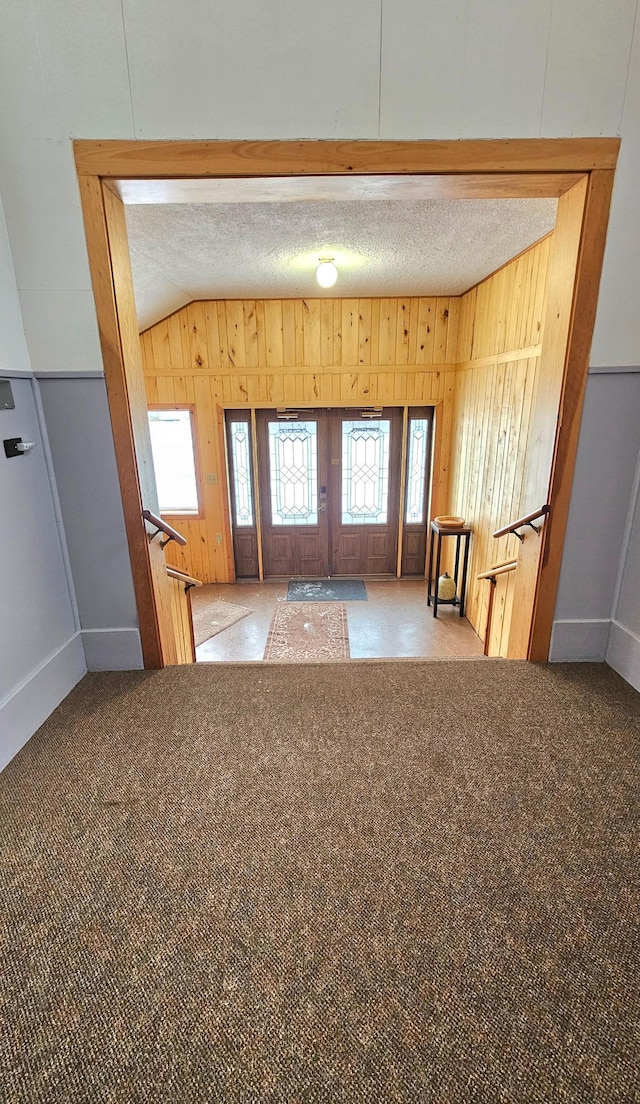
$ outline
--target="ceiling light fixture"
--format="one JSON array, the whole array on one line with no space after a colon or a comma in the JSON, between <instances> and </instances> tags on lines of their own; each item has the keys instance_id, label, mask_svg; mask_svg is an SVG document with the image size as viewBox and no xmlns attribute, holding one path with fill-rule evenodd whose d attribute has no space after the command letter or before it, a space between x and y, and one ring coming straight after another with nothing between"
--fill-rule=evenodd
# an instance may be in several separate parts
<instances>
[{"instance_id":1,"label":"ceiling light fixture","mask_svg":"<svg viewBox=\"0 0 640 1104\"><path fill-rule=\"evenodd\" d=\"M321 257L320 262L316 270L316 278L319 285L324 288L330 288L335 284L338 276L338 271L332 257Z\"/></svg>"}]
</instances>

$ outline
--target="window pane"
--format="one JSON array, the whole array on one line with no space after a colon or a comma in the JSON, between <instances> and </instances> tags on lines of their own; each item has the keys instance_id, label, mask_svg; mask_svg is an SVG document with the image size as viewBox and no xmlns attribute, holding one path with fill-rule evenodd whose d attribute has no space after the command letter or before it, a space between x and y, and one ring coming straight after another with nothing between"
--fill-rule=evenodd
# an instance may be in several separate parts
<instances>
[{"instance_id":1,"label":"window pane","mask_svg":"<svg viewBox=\"0 0 640 1104\"><path fill-rule=\"evenodd\" d=\"M271 503L272 525L318 525L317 498L317 423L312 421L290 423L268 423Z\"/></svg>"},{"instance_id":2,"label":"window pane","mask_svg":"<svg viewBox=\"0 0 640 1104\"><path fill-rule=\"evenodd\" d=\"M425 518L425 497L428 431L428 421L424 419L410 419L408 440L407 480L405 523L410 524L422 524Z\"/></svg>"},{"instance_id":3,"label":"window pane","mask_svg":"<svg viewBox=\"0 0 640 1104\"><path fill-rule=\"evenodd\" d=\"M198 500L190 410L155 410L148 413L153 458L160 513L198 513Z\"/></svg>"},{"instance_id":4,"label":"window pane","mask_svg":"<svg viewBox=\"0 0 640 1104\"><path fill-rule=\"evenodd\" d=\"M230 425L230 434L232 454L233 486L235 521L236 526L254 527L254 517L252 496L250 446L249 435L249 423L232 421Z\"/></svg>"},{"instance_id":5,"label":"window pane","mask_svg":"<svg viewBox=\"0 0 640 1104\"><path fill-rule=\"evenodd\" d=\"M342 524L386 524L388 515L390 420L367 421L343 421L342 426Z\"/></svg>"}]
</instances>

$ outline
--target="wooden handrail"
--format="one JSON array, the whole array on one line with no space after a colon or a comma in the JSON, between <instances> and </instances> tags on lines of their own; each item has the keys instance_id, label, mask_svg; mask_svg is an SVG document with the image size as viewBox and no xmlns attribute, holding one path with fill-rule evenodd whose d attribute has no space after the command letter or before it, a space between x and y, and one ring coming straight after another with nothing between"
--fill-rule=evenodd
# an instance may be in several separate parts
<instances>
[{"instance_id":1,"label":"wooden handrail","mask_svg":"<svg viewBox=\"0 0 640 1104\"><path fill-rule=\"evenodd\" d=\"M493 533L493 538L498 538L513 533L522 541L524 539L522 535L515 531L525 526L529 526L536 532L540 532L540 527L537 527L532 524L535 520L549 514L551 509L550 504L545 504L539 509L517 520L498 530Z\"/></svg>"},{"instance_id":2,"label":"wooden handrail","mask_svg":"<svg viewBox=\"0 0 640 1104\"><path fill-rule=\"evenodd\" d=\"M149 510L143 510L142 515L143 519L156 527L156 532L149 536L152 541L159 533L163 533L167 536L167 540L160 542L162 548L172 540L182 546L187 545L187 539L176 530L165 522L163 519Z\"/></svg>"},{"instance_id":3,"label":"wooden handrail","mask_svg":"<svg viewBox=\"0 0 640 1104\"><path fill-rule=\"evenodd\" d=\"M477 579L493 579L495 576L510 572L516 569L518 565L518 560L513 560L511 561L507 561L501 564L497 565L486 571L477 575Z\"/></svg>"},{"instance_id":4,"label":"wooden handrail","mask_svg":"<svg viewBox=\"0 0 640 1104\"><path fill-rule=\"evenodd\" d=\"M194 578L185 573L180 571L176 568L166 565L166 574L170 577L178 581L183 582L189 587L199 587L203 586L202 581Z\"/></svg>"},{"instance_id":5,"label":"wooden handrail","mask_svg":"<svg viewBox=\"0 0 640 1104\"><path fill-rule=\"evenodd\" d=\"M496 587L496 577L500 575L508 573L514 570L518 567L518 560L511 560L497 565L482 573L478 574L477 578L489 580L491 584L487 612L487 619L484 644L484 655L488 657L492 620L494 595Z\"/></svg>"}]
</instances>

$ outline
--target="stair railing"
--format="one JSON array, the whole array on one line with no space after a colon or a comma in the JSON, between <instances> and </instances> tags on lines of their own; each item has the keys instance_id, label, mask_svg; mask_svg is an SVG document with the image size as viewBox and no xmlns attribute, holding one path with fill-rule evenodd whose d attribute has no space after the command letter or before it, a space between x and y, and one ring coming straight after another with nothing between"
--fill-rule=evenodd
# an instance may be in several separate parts
<instances>
[{"instance_id":1,"label":"stair railing","mask_svg":"<svg viewBox=\"0 0 640 1104\"><path fill-rule=\"evenodd\" d=\"M491 584L488 607L486 628L484 644L484 655L489 656L489 645L492 621L494 599L496 584L496 578L501 575L514 571L518 565L518 560L510 560L494 566L485 572L478 574L477 579L487 579Z\"/></svg>"},{"instance_id":2,"label":"stair railing","mask_svg":"<svg viewBox=\"0 0 640 1104\"><path fill-rule=\"evenodd\" d=\"M149 510L143 510L142 515L143 519L152 525L156 526L156 531L149 535L149 540L153 541L155 537L162 533L166 535L167 539L160 541L160 545L163 549L171 540L182 546L187 545L187 539L160 517Z\"/></svg>"},{"instance_id":3,"label":"stair railing","mask_svg":"<svg viewBox=\"0 0 640 1104\"><path fill-rule=\"evenodd\" d=\"M185 584L185 592L186 592L193 587L202 587L203 585L202 581L192 577L185 573L169 565L166 565L166 574L171 578Z\"/></svg>"},{"instance_id":4,"label":"stair railing","mask_svg":"<svg viewBox=\"0 0 640 1104\"><path fill-rule=\"evenodd\" d=\"M495 539L513 533L522 543L525 537L518 530L527 526L537 533L541 531L541 526L534 525L533 522L540 518L549 514L551 509L550 504L545 504L539 509L510 523L492 534Z\"/></svg>"}]
</instances>

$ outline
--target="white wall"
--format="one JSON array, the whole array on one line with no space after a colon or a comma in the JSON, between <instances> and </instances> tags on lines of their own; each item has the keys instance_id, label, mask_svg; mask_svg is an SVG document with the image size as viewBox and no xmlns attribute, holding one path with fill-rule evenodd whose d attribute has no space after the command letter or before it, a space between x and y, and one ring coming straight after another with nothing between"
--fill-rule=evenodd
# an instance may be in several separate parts
<instances>
[{"instance_id":1,"label":"white wall","mask_svg":"<svg viewBox=\"0 0 640 1104\"><path fill-rule=\"evenodd\" d=\"M43 433L35 381L28 377L29 365L2 211L0 206L0 378L9 378L16 409L0 409L0 441L17 436L36 443L36 448L27 455L8 459L0 444L0 496L2 527L0 546L0 770L73 687L85 671L84 655L76 618L72 588L48 465L46 437Z\"/></svg>"},{"instance_id":2,"label":"white wall","mask_svg":"<svg viewBox=\"0 0 640 1104\"><path fill-rule=\"evenodd\" d=\"M613 614L606 656L606 661L640 692L640 453L639 449L633 489L624 538L618 578L613 604Z\"/></svg>"},{"instance_id":3,"label":"white wall","mask_svg":"<svg viewBox=\"0 0 640 1104\"><path fill-rule=\"evenodd\" d=\"M591 372L588 379L556 606L551 652L551 658L556 661L567 659L602 661L606 656L620 562L640 443L640 372L616 370L609 372Z\"/></svg>"},{"instance_id":4,"label":"white wall","mask_svg":"<svg viewBox=\"0 0 640 1104\"><path fill-rule=\"evenodd\" d=\"M0 192L4 199L29 350L36 372L92 372L101 364L70 138L384 138L588 136L623 134L591 364L602 367L640 365L640 318L635 295L640 282L640 230L636 185L640 174L640 30L636 22L636 0L459 0L351 0L347 5L337 0L238 0L226 4L197 0L162 5L150 0L37 0L3 5L0 45ZM571 565L563 575L563 609L577 619L590 617L590 600ZM585 423L580 464L592 465L601 443L591 423ZM595 589L602 588L605 556L595 551L589 565ZM616 406L617 384L613 377L602 384L604 405ZM614 495L617 517L625 512L626 475ZM580 526L585 541L603 542L603 535ZM67 423L72 429L74 413L70 403Z\"/></svg>"}]
</instances>

